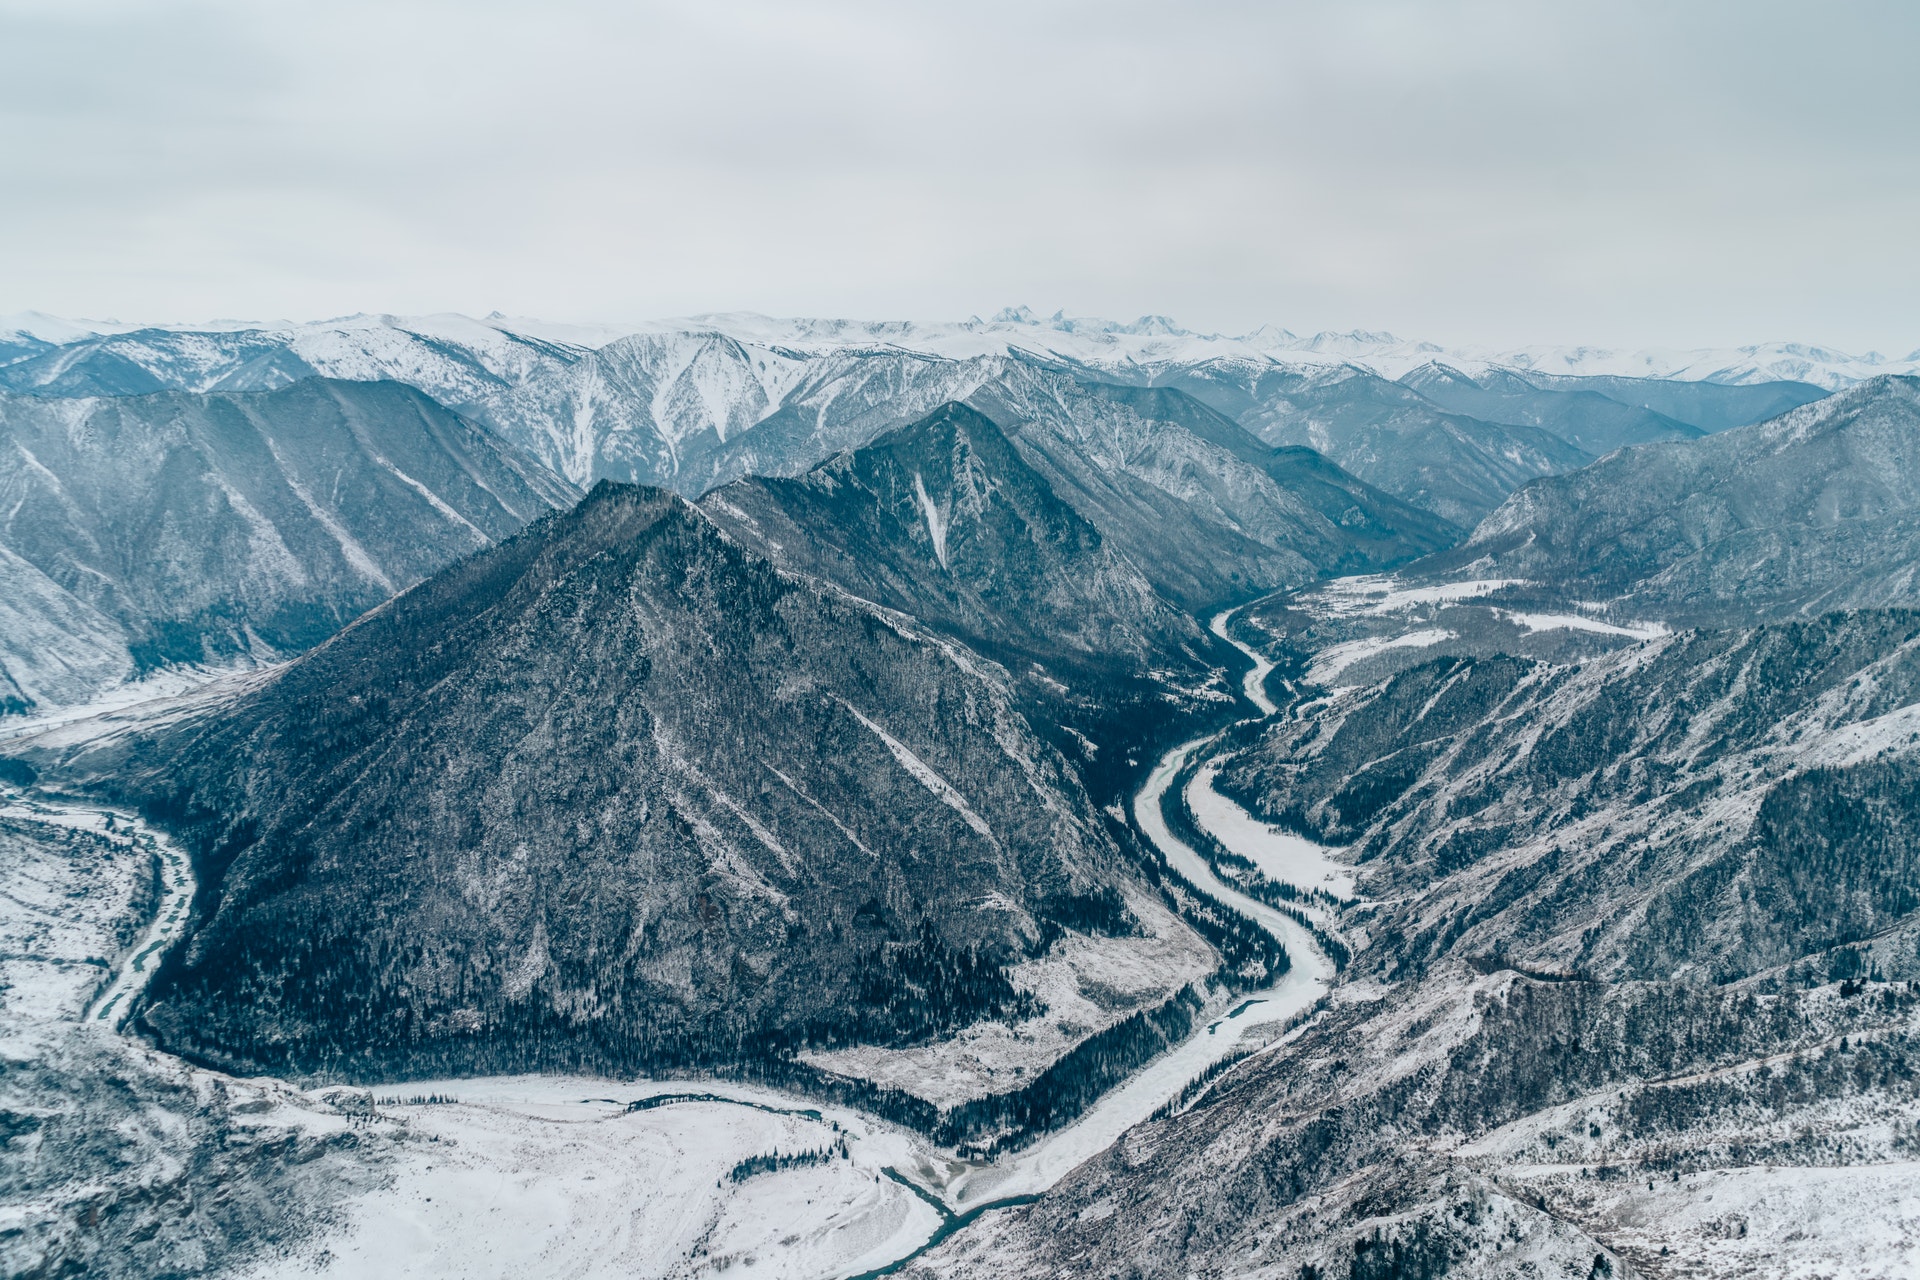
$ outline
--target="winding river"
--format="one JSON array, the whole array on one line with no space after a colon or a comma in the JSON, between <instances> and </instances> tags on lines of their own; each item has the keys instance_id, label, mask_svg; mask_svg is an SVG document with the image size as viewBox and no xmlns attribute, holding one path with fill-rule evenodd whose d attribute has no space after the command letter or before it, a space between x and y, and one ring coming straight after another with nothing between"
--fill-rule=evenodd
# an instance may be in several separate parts
<instances>
[{"instance_id":1,"label":"winding river","mask_svg":"<svg viewBox=\"0 0 1920 1280\"><path fill-rule=\"evenodd\" d=\"M891 1259L860 1273L865 1278L891 1273L984 1213L1029 1202L1161 1108L1210 1067L1242 1051L1243 1036L1256 1028L1284 1022L1316 1002L1330 984L1334 969L1311 932L1291 917L1222 883L1202 857L1167 828L1160 805L1167 789L1190 761L1216 746L1221 733L1183 743L1162 756L1133 801L1134 820L1173 870L1195 890L1255 922L1285 945L1292 966L1274 985L1223 1002L1185 1041L1162 1054L1108 1093L1072 1124L991 1163L954 1160L906 1133L886 1134L868 1123L857 1123L868 1148L864 1163L899 1184L939 1215L932 1234L901 1221ZM86 1018L118 1026L149 980L166 947L183 935L194 888L189 860L167 837L129 814L70 803L16 798L0 810L12 816L94 830L129 831L162 861L162 893L158 911L126 960L86 1012ZM453 1090L497 1111L524 1093L526 1113L577 1105L568 1093L580 1083L561 1078L527 1077L514 1079L450 1081L430 1088ZM1204 804L1194 806L1197 816L1226 847L1258 861L1266 852L1250 846L1265 828L1210 788L1211 770L1203 770ZM1274 664L1228 634L1231 610L1214 617L1209 628L1253 661L1241 690L1263 719L1279 712L1263 685ZM719 1086L690 1105L766 1107L774 1091ZM646 1107L633 1099L671 1090L677 1082L661 1081L626 1085L621 1099L589 1099L627 1113ZM793 1098L792 1105L820 1118L811 1099ZM856 1117L842 1114L838 1131L855 1134Z\"/></svg>"},{"instance_id":2,"label":"winding river","mask_svg":"<svg viewBox=\"0 0 1920 1280\"><path fill-rule=\"evenodd\" d=\"M1284 944L1292 964L1274 985L1242 996L1225 1015L1207 1021L1186 1041L1163 1054L1108 1094L1076 1122L993 1164L969 1167L922 1190L941 1205L948 1217L934 1239L895 1262L857 1278L863 1280L895 1271L983 1211L1027 1203L1159 1109L1211 1066L1237 1052L1246 1033L1261 1025L1284 1022L1318 1001L1328 988L1335 969L1313 934L1292 917L1242 893L1220 880L1201 856L1167 828L1160 805L1167 789L1192 759L1218 743L1222 732L1186 741L1163 755L1134 799L1135 822L1175 872L1196 891L1249 918ZM1227 628L1233 609L1213 618L1211 631L1247 656L1255 664L1243 680L1242 691L1264 719L1279 712L1263 686L1275 664L1231 636ZM1234 813L1241 820L1208 830L1229 849L1260 862L1266 850L1254 847L1248 834L1267 829L1218 793L1208 795L1208 811Z\"/></svg>"}]
</instances>

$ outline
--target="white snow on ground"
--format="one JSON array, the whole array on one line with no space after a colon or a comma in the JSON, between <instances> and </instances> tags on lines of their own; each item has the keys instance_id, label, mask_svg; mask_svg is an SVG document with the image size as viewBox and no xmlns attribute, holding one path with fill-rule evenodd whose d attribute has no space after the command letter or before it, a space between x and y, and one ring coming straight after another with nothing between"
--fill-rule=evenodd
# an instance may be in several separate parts
<instances>
[{"instance_id":1,"label":"white snow on ground","mask_svg":"<svg viewBox=\"0 0 1920 1280\"><path fill-rule=\"evenodd\" d=\"M1870 719L1856 721L1828 730L1812 732L1789 749L1792 756L1811 766L1844 767L1863 762L1885 752L1900 753L1915 749L1920 742L1920 703L1915 703Z\"/></svg>"},{"instance_id":2,"label":"white snow on ground","mask_svg":"<svg viewBox=\"0 0 1920 1280\"><path fill-rule=\"evenodd\" d=\"M1265 715L1275 714L1278 709L1265 692L1265 680L1275 665L1252 648L1235 639L1228 633L1227 624L1234 610L1229 609L1219 614L1212 620L1211 629L1215 635L1239 650L1254 662L1254 668L1244 677L1243 688L1246 697Z\"/></svg>"},{"instance_id":3,"label":"white snow on ground","mask_svg":"<svg viewBox=\"0 0 1920 1280\"><path fill-rule=\"evenodd\" d=\"M843 699L838 700L860 723L881 740L902 767L932 794L957 812L974 831L990 840L996 839L988 824L969 804L961 792L903 743Z\"/></svg>"},{"instance_id":4,"label":"white snow on ground","mask_svg":"<svg viewBox=\"0 0 1920 1280\"><path fill-rule=\"evenodd\" d=\"M19 837L0 831L0 1044L8 1045L8 1054L22 1052L14 1043L45 1029L35 1024L78 1019L110 975L117 926L129 914L140 882L151 872L148 851L128 832L108 834L99 822L79 826L100 838L70 843ZM0 817L40 822L46 817L10 800L0 804Z\"/></svg>"},{"instance_id":5,"label":"white snow on ground","mask_svg":"<svg viewBox=\"0 0 1920 1280\"><path fill-rule=\"evenodd\" d=\"M921 473L916 470L914 474L915 492L923 514L934 550L943 569L948 567L946 546L947 522L943 513L939 510L926 490Z\"/></svg>"},{"instance_id":6,"label":"white snow on ground","mask_svg":"<svg viewBox=\"0 0 1920 1280\"><path fill-rule=\"evenodd\" d=\"M1698 1172L1679 1179L1625 1180L1595 1185L1592 1218L1608 1226L1611 1245L1671 1250L1671 1274L1878 1280L1888 1277L1920 1275L1920 1162L1834 1167L1754 1167Z\"/></svg>"},{"instance_id":7,"label":"white snow on ground","mask_svg":"<svg viewBox=\"0 0 1920 1280\"><path fill-rule=\"evenodd\" d=\"M1251 860L1268 880L1289 884L1304 891L1323 890L1341 899L1353 897L1355 890L1354 869L1333 859L1332 850L1255 818L1235 802L1219 794L1212 786L1218 771L1218 762L1209 762L1198 769L1185 790L1186 803L1199 825L1231 851Z\"/></svg>"},{"instance_id":8,"label":"white snow on ground","mask_svg":"<svg viewBox=\"0 0 1920 1280\"><path fill-rule=\"evenodd\" d=\"M1430 628L1391 637L1370 637L1334 645L1317 653L1305 676L1308 682L1324 686L1346 669L1361 661L1391 649L1429 647L1456 638L1456 633L1446 629Z\"/></svg>"},{"instance_id":9,"label":"white snow on ground","mask_svg":"<svg viewBox=\"0 0 1920 1280\"><path fill-rule=\"evenodd\" d=\"M245 1273L252 1280L312 1275L322 1251L330 1274L373 1280L676 1277L740 1270L755 1276L806 1278L854 1275L910 1253L939 1227L939 1212L883 1169L909 1170L931 1162L923 1141L850 1110L795 1100L766 1089L703 1082L618 1084L589 1078L534 1076L411 1083L377 1091L379 1115L400 1121L412 1140L389 1185L347 1205L348 1227L306 1251ZM847 1156L730 1181L729 1172L750 1156L832 1149L844 1138ZM647 1096L697 1093L725 1100L677 1102L633 1112L626 1106ZM456 1098L457 1102L395 1103L387 1095Z\"/></svg>"},{"instance_id":10,"label":"white snow on ground","mask_svg":"<svg viewBox=\"0 0 1920 1280\"><path fill-rule=\"evenodd\" d=\"M1301 602L1312 604L1335 616L1378 615L1405 611L1419 606L1451 603L1483 597L1506 587L1521 584L1518 579L1482 579L1419 587L1403 587L1392 575L1355 575L1331 580L1300 596Z\"/></svg>"},{"instance_id":11,"label":"white snow on ground","mask_svg":"<svg viewBox=\"0 0 1920 1280\"><path fill-rule=\"evenodd\" d=\"M1529 613L1495 610L1495 614L1524 627L1530 632L1560 629L1579 630L1627 637L1639 640L1649 640L1671 634L1671 628L1665 624L1656 622L1634 623L1625 626L1611 624L1580 615L1547 613Z\"/></svg>"},{"instance_id":12,"label":"white snow on ground","mask_svg":"<svg viewBox=\"0 0 1920 1280\"><path fill-rule=\"evenodd\" d=\"M162 865L162 898L157 912L129 949L126 962L118 967L111 982L88 1005L86 1017L116 1025L137 993L151 977L165 948L182 933L194 884L186 855L163 836L129 814L112 814L117 831L124 834L111 837L117 845L126 842L132 874L144 874L148 854L158 854ZM108 835L108 811L8 797L0 806L0 816ZM131 883L123 887L110 879L103 885L62 886L65 893L85 896L96 891L116 914L124 910ZM63 1007L39 1010L42 1016L65 1016ZM9 905L25 905L10 893L3 896ZM99 932L99 925L89 917L88 934Z\"/></svg>"},{"instance_id":13,"label":"white snow on ground","mask_svg":"<svg viewBox=\"0 0 1920 1280\"><path fill-rule=\"evenodd\" d=\"M0 742L45 734L41 746L58 749L103 738L131 726L154 724L214 699L243 691L277 671L280 664L231 668L174 667L112 688L86 703L50 709L27 718L0 720Z\"/></svg>"},{"instance_id":14,"label":"white snow on ground","mask_svg":"<svg viewBox=\"0 0 1920 1280\"><path fill-rule=\"evenodd\" d=\"M1048 1008L1044 1016L1015 1024L989 1020L976 1023L943 1040L909 1048L862 1046L803 1053L800 1060L821 1069L902 1090L942 1106L1022 1087L1079 1043L1141 1009L1153 1007L1210 973L1217 961L1210 947L1156 900L1136 894L1126 904L1142 927L1141 936L1105 938L1069 933L1057 940L1045 955L1012 967L1008 976L1016 988L1034 995Z\"/></svg>"}]
</instances>

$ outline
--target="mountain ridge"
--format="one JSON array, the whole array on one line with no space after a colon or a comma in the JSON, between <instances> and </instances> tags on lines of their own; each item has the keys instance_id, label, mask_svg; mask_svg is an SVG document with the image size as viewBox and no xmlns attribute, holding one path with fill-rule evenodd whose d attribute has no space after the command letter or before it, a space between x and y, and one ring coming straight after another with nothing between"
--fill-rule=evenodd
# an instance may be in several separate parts
<instances>
[{"instance_id":1,"label":"mountain ridge","mask_svg":"<svg viewBox=\"0 0 1920 1280\"><path fill-rule=\"evenodd\" d=\"M272 393L165 393L55 401L0 393L0 449L16 464L1 470L0 570L15 584L0 697L14 710L82 700L118 681L168 664L268 660L309 647L373 605L450 561L511 533L540 512L572 501L577 491L516 450L402 384L304 380Z\"/></svg>"}]
</instances>

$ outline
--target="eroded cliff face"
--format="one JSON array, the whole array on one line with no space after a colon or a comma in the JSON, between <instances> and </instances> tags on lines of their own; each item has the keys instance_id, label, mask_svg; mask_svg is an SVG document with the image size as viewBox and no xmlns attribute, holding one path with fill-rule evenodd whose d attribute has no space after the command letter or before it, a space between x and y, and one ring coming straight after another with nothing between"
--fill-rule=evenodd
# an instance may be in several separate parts
<instances>
[{"instance_id":1,"label":"eroded cliff face","mask_svg":"<svg viewBox=\"0 0 1920 1280\"><path fill-rule=\"evenodd\" d=\"M579 506L399 597L238 704L136 744L112 786L168 816L197 849L202 885L195 935L163 974L145 1018L170 1048L250 1068L383 1074L585 1065L608 1069L752 1059L807 1043L911 1041L986 1016L1019 1016L1026 1001L1003 972L1069 928L1126 930L1124 861L1069 770L1013 709L1002 672L954 645L865 603L823 591L747 552L675 495L603 485Z\"/></svg>"}]
</instances>

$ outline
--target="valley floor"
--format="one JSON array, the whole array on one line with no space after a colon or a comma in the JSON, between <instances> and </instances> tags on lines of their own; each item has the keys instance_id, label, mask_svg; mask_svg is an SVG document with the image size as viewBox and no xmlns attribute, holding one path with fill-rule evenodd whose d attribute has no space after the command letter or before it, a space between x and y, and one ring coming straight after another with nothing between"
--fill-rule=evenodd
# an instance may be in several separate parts
<instances>
[{"instance_id":1,"label":"valley floor","mask_svg":"<svg viewBox=\"0 0 1920 1280\"><path fill-rule=\"evenodd\" d=\"M253 1242L262 1255L232 1274L262 1280L321 1273L371 1277L694 1276L730 1270L779 1277L854 1276L899 1265L953 1226L995 1206L1030 1200L1169 1103L1209 1068L1267 1042L1325 992L1332 971L1306 928L1220 882L1195 853L1168 833L1159 815L1160 797L1201 740L1175 748L1152 774L1136 805L1139 821L1173 867L1199 891L1257 920L1283 940L1295 962L1268 990L1211 997L1192 1035L1110 1091L1076 1122L992 1161L958 1159L913 1133L854 1111L763 1088L704 1081L625 1082L546 1076L424 1082L368 1091L336 1087L302 1092L271 1081L245 1081L171 1062L167 1069L202 1091L240 1099L249 1123L323 1142L350 1132L355 1174L338 1182L354 1192L330 1206L326 1227ZM183 856L156 833L139 828L168 878L147 938L127 948L104 996L84 1004L90 1020L104 1027L151 973L151 960L178 925L191 887ZM6 811L27 826L94 828L106 823L106 812L67 804L18 805ZM1207 810L1229 843L1264 829L1227 800ZM1184 981L1191 957L1168 954ZM78 881L63 891L84 899L88 890Z\"/></svg>"}]
</instances>

